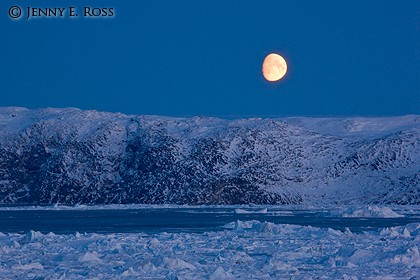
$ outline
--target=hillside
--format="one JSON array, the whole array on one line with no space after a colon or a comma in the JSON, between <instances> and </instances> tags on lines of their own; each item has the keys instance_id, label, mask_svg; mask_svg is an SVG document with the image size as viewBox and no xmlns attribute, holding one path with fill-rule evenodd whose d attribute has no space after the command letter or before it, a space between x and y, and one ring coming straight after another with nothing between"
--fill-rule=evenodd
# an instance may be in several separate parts
<instances>
[{"instance_id":1,"label":"hillside","mask_svg":"<svg viewBox=\"0 0 420 280\"><path fill-rule=\"evenodd\" d=\"M420 204L420 116L413 115L400 117L374 118L303 118L227 120L201 117L185 118L173 118L153 116L129 116L121 114L79 110L71 108L30 110L23 108L0 108L0 204L26 203L35 204L63 203L68 204L150 203L193 204L365 204Z\"/></svg>"}]
</instances>

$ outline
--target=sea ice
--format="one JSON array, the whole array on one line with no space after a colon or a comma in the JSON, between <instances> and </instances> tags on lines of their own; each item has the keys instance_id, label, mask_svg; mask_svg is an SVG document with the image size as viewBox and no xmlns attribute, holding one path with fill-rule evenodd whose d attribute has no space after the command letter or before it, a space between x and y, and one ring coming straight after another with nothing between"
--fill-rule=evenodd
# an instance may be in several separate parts
<instances>
[{"instance_id":1,"label":"sea ice","mask_svg":"<svg viewBox=\"0 0 420 280\"><path fill-rule=\"evenodd\" d=\"M239 209L235 209L235 213L238 214L266 214L268 210L266 209L268 208L266 208L259 210L252 210L254 211L241 209L237 208Z\"/></svg>"},{"instance_id":2,"label":"sea ice","mask_svg":"<svg viewBox=\"0 0 420 280\"><path fill-rule=\"evenodd\" d=\"M404 217L404 215L402 215L396 212L390 208L389 207L372 205L372 206L353 207L345 209L341 209L334 212L331 214L337 214L343 217L364 217L385 218L395 218Z\"/></svg>"},{"instance_id":3,"label":"sea ice","mask_svg":"<svg viewBox=\"0 0 420 280\"><path fill-rule=\"evenodd\" d=\"M359 233L307 226L291 225L279 225L266 222L248 221L238 221L225 226L225 230L200 233L115 233L111 234L77 233L68 235L54 234L43 234L39 232L0 234L0 278L5 279L57 279L223 279L353 279L367 278L378 279L395 278L414 279L420 275L420 223L416 223L373 231Z\"/></svg>"}]
</instances>

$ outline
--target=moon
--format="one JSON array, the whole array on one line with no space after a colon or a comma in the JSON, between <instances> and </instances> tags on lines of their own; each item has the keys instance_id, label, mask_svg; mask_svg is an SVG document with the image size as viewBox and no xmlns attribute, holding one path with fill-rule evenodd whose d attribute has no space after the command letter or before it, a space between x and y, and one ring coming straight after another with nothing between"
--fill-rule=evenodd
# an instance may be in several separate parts
<instances>
[{"instance_id":1,"label":"moon","mask_svg":"<svg viewBox=\"0 0 420 280\"><path fill-rule=\"evenodd\" d=\"M277 81L283 78L285 75L287 71L287 64L284 58L278 54L272 53L265 57L262 67L262 71L264 76L267 81L273 82Z\"/></svg>"}]
</instances>

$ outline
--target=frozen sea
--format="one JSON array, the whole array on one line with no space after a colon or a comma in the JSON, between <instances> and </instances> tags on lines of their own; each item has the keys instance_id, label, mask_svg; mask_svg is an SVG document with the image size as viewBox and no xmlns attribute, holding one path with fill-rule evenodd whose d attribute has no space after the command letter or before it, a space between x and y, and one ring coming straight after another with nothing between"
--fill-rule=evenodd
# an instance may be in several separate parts
<instances>
[{"instance_id":1,"label":"frozen sea","mask_svg":"<svg viewBox=\"0 0 420 280\"><path fill-rule=\"evenodd\" d=\"M204 207L131 205L127 206L83 206L71 207L54 205L45 207L24 206L16 207L0 207L0 279L417 279L420 274L420 207L390 207L366 206L346 208L326 209L284 206L208 206Z\"/></svg>"}]
</instances>

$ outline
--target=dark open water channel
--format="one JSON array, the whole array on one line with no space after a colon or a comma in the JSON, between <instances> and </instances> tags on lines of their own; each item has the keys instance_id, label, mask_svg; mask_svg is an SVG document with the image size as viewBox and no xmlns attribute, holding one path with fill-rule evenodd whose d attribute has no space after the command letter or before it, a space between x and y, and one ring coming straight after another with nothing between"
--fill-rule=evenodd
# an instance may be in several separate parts
<instances>
[{"instance_id":1,"label":"dark open water channel","mask_svg":"<svg viewBox=\"0 0 420 280\"><path fill-rule=\"evenodd\" d=\"M397 226L420 221L420 215L409 215L399 218L352 218L332 217L320 210L298 210L278 211L269 208L267 213L253 213L237 214L234 208L208 207L204 208L167 208L133 209L85 210L0 210L0 232L6 233L11 232L25 233L31 230L39 231L43 233L53 232L59 234L67 234L79 232L115 233L124 232L128 233L139 232L198 232L223 230L225 224L239 220L252 220L265 221L280 224L310 225L314 227L328 227L343 230L347 227L352 231L357 232L387 227Z\"/></svg>"}]
</instances>

